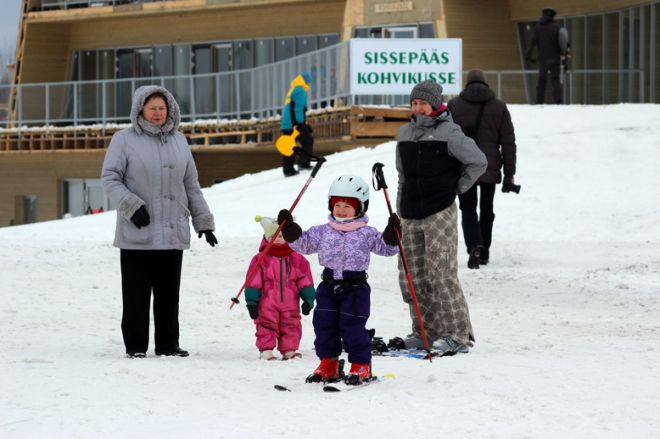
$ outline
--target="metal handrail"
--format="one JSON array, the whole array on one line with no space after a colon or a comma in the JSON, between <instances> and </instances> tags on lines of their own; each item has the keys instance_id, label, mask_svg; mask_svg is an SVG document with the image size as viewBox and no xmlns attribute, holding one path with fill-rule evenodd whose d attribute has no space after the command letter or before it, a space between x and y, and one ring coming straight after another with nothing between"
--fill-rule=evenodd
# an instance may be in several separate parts
<instances>
[{"instance_id":1,"label":"metal handrail","mask_svg":"<svg viewBox=\"0 0 660 439\"><path fill-rule=\"evenodd\" d=\"M311 71L314 83L309 94L309 109L336 105L365 104L408 104L408 95L387 95L351 96L350 88L348 41L316 51L250 69L205 74L39 83L0 86L0 126L106 124L128 121L133 91L140 85L155 84L161 85L173 92L180 105L183 120L194 122L203 119L228 119L265 118L277 116L280 112L291 80L303 70ZM643 85L645 71L640 69L574 69L564 75L564 103L586 103L587 89L586 78L597 74L600 82L599 91L605 92L607 78L627 76ZM488 82L499 97L511 103L531 103L530 82L538 74L538 70L484 70ZM621 85L616 85L617 101L644 102L643 86L639 90L637 100L627 99ZM5 115L1 107L9 101L11 87L16 87L14 108L8 108Z\"/></svg>"}]
</instances>

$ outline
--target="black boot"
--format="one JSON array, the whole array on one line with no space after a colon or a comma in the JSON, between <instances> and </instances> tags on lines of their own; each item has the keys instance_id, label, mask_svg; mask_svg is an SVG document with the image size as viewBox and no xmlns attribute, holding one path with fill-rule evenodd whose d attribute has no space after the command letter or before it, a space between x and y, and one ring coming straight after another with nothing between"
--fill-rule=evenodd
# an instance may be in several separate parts
<instances>
[{"instance_id":1,"label":"black boot","mask_svg":"<svg viewBox=\"0 0 660 439\"><path fill-rule=\"evenodd\" d=\"M484 248L484 249L481 250L481 255L479 260L479 264L482 265L487 265L489 261L489 250Z\"/></svg>"},{"instance_id":2,"label":"black boot","mask_svg":"<svg viewBox=\"0 0 660 439\"><path fill-rule=\"evenodd\" d=\"M299 171L295 169L291 170L287 170L283 171L285 177L295 176L295 175L299 174Z\"/></svg>"},{"instance_id":3,"label":"black boot","mask_svg":"<svg viewBox=\"0 0 660 439\"><path fill-rule=\"evenodd\" d=\"M177 348L166 350L156 350L155 352L157 356L162 356L160 355L168 356L172 356L185 357L189 356L189 352L180 348L181 347L175 347Z\"/></svg>"},{"instance_id":4,"label":"black boot","mask_svg":"<svg viewBox=\"0 0 660 439\"><path fill-rule=\"evenodd\" d=\"M142 352L127 352L126 355L129 358L133 358L131 359L138 358L145 358L146 356L146 354Z\"/></svg>"},{"instance_id":5,"label":"black boot","mask_svg":"<svg viewBox=\"0 0 660 439\"><path fill-rule=\"evenodd\" d=\"M468 268L473 269L479 269L479 267L481 256L481 251L482 251L481 247L477 246L472 249L472 250L469 257L468 264Z\"/></svg>"}]
</instances>

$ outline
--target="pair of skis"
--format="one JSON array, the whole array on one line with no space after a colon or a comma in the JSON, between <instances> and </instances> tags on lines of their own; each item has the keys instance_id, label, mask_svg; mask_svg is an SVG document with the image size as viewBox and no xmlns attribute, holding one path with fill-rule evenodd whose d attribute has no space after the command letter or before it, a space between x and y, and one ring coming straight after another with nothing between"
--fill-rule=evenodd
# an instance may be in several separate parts
<instances>
[{"instance_id":1,"label":"pair of skis","mask_svg":"<svg viewBox=\"0 0 660 439\"><path fill-rule=\"evenodd\" d=\"M362 384L356 385L347 385L340 380L332 382L323 383L322 390L324 392L333 393L345 391L353 391L365 388L377 383L383 382L389 378L394 378L394 376L390 374L381 377L373 376L370 380L362 382ZM303 388L314 387L314 383L305 383L298 387L293 387L276 384L274 388L279 391L286 392L292 392Z\"/></svg>"}]
</instances>

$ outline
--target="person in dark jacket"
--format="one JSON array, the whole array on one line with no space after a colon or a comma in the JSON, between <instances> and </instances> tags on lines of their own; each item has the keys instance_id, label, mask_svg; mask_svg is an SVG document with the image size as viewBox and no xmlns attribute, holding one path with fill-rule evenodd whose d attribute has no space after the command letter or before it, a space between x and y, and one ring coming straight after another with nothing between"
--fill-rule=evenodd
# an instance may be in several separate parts
<instances>
[{"instance_id":1,"label":"person in dark jacket","mask_svg":"<svg viewBox=\"0 0 660 439\"><path fill-rule=\"evenodd\" d=\"M446 354L467 353L474 340L468 307L458 278L457 265L457 249L458 243L456 195L469 190L486 169L487 163L486 157L471 138L467 137L453 121L442 101L442 86L428 79L416 85L410 95L412 115L410 122L402 126L398 132L396 151L396 166L398 173L397 209L402 223L402 244L406 254L410 272L427 338L434 348ZM399 281L404 302L409 305L413 332L404 340L405 348L424 348L419 324L408 285L405 269L399 260Z\"/></svg>"},{"instance_id":2,"label":"person in dark jacket","mask_svg":"<svg viewBox=\"0 0 660 439\"><path fill-rule=\"evenodd\" d=\"M303 72L294 78L290 85L283 110L280 128L282 134L288 135L292 134L294 127L299 133L297 140L304 152L299 156L298 163L298 169L311 169L310 160L310 156L313 152L314 139L313 139L311 126L306 123L306 116L308 97L308 93L311 86L312 78L310 72ZM298 170L294 169L295 155L283 158L283 171L285 176L292 176L298 174Z\"/></svg>"},{"instance_id":3,"label":"person in dark jacket","mask_svg":"<svg viewBox=\"0 0 660 439\"><path fill-rule=\"evenodd\" d=\"M537 104L544 104L545 91L549 70L552 84L553 96L554 103L561 104L562 100L562 93L560 80L561 52L559 41L559 25L553 20L557 12L551 8L545 8L542 12L542 16L534 27L530 41L527 48L525 58L528 62L535 63L537 61L532 55L534 48L538 46L538 62L539 70L537 86Z\"/></svg>"},{"instance_id":4,"label":"person in dark jacket","mask_svg":"<svg viewBox=\"0 0 660 439\"><path fill-rule=\"evenodd\" d=\"M516 147L514 129L509 112L505 103L497 98L486 82L484 74L481 70L475 69L468 72L466 86L462 92L448 103L454 122L461 126L465 134L474 139L487 158L488 164L486 171L469 190L459 196L459 202L462 215L463 234L469 255L468 268L475 269L488 263L492 238L492 229L495 216L493 209L493 204L496 184L502 182L501 170L504 166L504 185L513 185L516 171ZM476 190L480 190L480 200ZM480 211L479 216L477 212L478 203Z\"/></svg>"},{"instance_id":5,"label":"person in dark jacket","mask_svg":"<svg viewBox=\"0 0 660 439\"><path fill-rule=\"evenodd\" d=\"M183 250L190 248L190 221L201 239L203 235L210 246L215 246L218 242L213 232L215 228L214 219L200 188L196 166L186 138L178 129L180 121L179 106L171 93L163 87L151 85L138 88L134 93L131 114L131 126L114 134L104 158L101 178L106 195L118 206L114 245L120 249L123 312L121 326L127 356L131 358L144 358L148 347L151 298L153 292L153 311L155 330L155 355L186 357L189 353L179 347L179 293Z\"/></svg>"}]
</instances>

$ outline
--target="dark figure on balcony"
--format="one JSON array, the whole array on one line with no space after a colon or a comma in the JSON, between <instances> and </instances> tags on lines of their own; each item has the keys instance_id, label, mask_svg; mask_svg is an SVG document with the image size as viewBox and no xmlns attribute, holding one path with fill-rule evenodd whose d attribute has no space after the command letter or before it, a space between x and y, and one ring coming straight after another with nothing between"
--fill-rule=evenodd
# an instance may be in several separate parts
<instances>
[{"instance_id":1,"label":"dark figure on balcony","mask_svg":"<svg viewBox=\"0 0 660 439\"><path fill-rule=\"evenodd\" d=\"M550 7L543 9L541 17L533 29L532 35L526 51L525 58L529 63L536 63L538 60L539 71L538 76L536 104L540 104L544 103L546 85L549 71L552 84L553 98L554 103L558 104L562 104L562 92L560 78L561 56L561 52L559 40L559 25L553 20L557 12L553 9ZM534 59L532 55L534 48L538 46L538 59Z\"/></svg>"}]
</instances>

